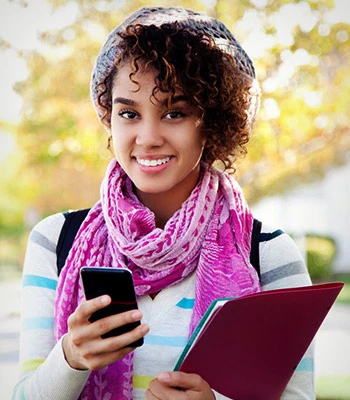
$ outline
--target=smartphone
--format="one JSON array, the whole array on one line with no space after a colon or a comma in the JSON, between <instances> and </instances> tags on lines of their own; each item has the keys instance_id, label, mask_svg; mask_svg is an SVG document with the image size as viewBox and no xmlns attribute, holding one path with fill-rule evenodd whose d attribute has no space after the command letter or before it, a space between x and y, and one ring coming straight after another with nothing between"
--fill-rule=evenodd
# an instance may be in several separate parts
<instances>
[{"instance_id":1,"label":"smartphone","mask_svg":"<svg viewBox=\"0 0 350 400\"><path fill-rule=\"evenodd\" d=\"M90 321L92 322L109 316L138 308L132 275L130 271L125 269L119 269L104 267L84 267L80 269L80 274L86 299L89 300L106 294L110 296L112 300L109 305L95 312L91 316ZM140 320L114 329L100 337L107 338L113 336L117 336L132 330L140 324ZM137 341L131 344L130 347L140 347L143 343L143 337Z\"/></svg>"}]
</instances>

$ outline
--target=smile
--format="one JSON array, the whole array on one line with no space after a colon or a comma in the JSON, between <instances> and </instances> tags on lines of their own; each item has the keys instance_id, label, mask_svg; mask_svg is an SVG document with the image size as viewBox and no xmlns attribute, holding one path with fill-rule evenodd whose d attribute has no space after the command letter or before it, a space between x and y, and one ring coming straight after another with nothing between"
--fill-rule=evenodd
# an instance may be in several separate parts
<instances>
[{"instance_id":1,"label":"smile","mask_svg":"<svg viewBox=\"0 0 350 400\"><path fill-rule=\"evenodd\" d=\"M137 163L144 166L149 167L153 167L168 163L170 161L171 157L165 157L167 158L157 159L151 159L153 160L147 159L142 159L136 158Z\"/></svg>"}]
</instances>

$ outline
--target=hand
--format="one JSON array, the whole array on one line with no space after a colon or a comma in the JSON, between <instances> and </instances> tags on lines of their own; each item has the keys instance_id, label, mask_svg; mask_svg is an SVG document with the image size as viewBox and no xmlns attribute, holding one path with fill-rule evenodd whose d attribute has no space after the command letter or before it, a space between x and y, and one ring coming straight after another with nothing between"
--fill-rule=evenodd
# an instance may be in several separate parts
<instances>
[{"instance_id":1,"label":"hand","mask_svg":"<svg viewBox=\"0 0 350 400\"><path fill-rule=\"evenodd\" d=\"M210 387L209 384L198 375L181 372L171 372L167 373L162 373L158 375L158 377L151 382L145 396L147 400L179 400L183 399L190 400L215 400L215 396Z\"/></svg>"},{"instance_id":2,"label":"hand","mask_svg":"<svg viewBox=\"0 0 350 400\"><path fill-rule=\"evenodd\" d=\"M134 349L128 345L141 338L149 331L149 327L144 323L133 330L119 336L101 339L101 336L113 329L129 323L141 320L142 316L141 312L137 310L128 311L124 313L114 315L98 320L92 323L89 320L92 313L110 304L111 298L105 295L81 303L73 314L68 318L68 333L64 336L62 345L66 360L72 368L84 370L98 370L122 358Z\"/></svg>"}]
</instances>

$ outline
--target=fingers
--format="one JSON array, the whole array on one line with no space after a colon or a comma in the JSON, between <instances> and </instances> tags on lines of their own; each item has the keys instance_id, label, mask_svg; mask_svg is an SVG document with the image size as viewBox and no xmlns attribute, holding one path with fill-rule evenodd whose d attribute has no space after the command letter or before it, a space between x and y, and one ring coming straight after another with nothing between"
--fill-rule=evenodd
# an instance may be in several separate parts
<instances>
[{"instance_id":1,"label":"fingers","mask_svg":"<svg viewBox=\"0 0 350 400\"><path fill-rule=\"evenodd\" d=\"M92 313L107 306L111 302L111 298L108 296L100 296L100 297L87 301L85 300L78 306L74 313L69 316L68 321L68 330L75 345L78 346L88 339L92 339L100 336L96 330L91 328L91 324L89 320Z\"/></svg>"},{"instance_id":2,"label":"fingers","mask_svg":"<svg viewBox=\"0 0 350 400\"><path fill-rule=\"evenodd\" d=\"M197 374L189 374L177 371L175 372L160 373L157 378L151 382L146 393L146 398L150 400L157 399L181 400L182 399L205 400L215 400L215 396L208 383Z\"/></svg>"},{"instance_id":3,"label":"fingers","mask_svg":"<svg viewBox=\"0 0 350 400\"><path fill-rule=\"evenodd\" d=\"M160 399L165 400L163 399L172 400L182 400L189 399L188 392L186 392L180 388L169 386L160 382L157 378L150 383L149 387L146 392L145 397L148 400Z\"/></svg>"},{"instance_id":4,"label":"fingers","mask_svg":"<svg viewBox=\"0 0 350 400\"><path fill-rule=\"evenodd\" d=\"M122 358L135 349L129 346L143 337L148 333L149 329L148 324L142 324L131 331L121 335L104 339L98 338L89 342L89 345L82 348L82 356L84 359L86 364L90 370L96 370L101 369L110 364Z\"/></svg>"},{"instance_id":5,"label":"fingers","mask_svg":"<svg viewBox=\"0 0 350 400\"><path fill-rule=\"evenodd\" d=\"M111 301L110 296L101 296L101 297L82 302L68 320L68 331L63 343L64 351L66 359L70 366L76 369L87 369L94 370L103 368L103 367L120 359L133 350L130 345L142 338L148 333L149 329L148 324L140 324L135 328L128 332L120 335L102 339L101 335L121 326L136 322L142 320L142 313L138 310L133 310L103 318L94 322L90 322L91 314L100 309L107 306Z\"/></svg>"},{"instance_id":6,"label":"fingers","mask_svg":"<svg viewBox=\"0 0 350 400\"><path fill-rule=\"evenodd\" d=\"M160 382L173 387L177 387L186 390L188 389L195 390L201 386L203 379L199 375L195 374L191 374L178 371L173 372L160 373L157 378Z\"/></svg>"},{"instance_id":7,"label":"fingers","mask_svg":"<svg viewBox=\"0 0 350 400\"><path fill-rule=\"evenodd\" d=\"M126 333L119 335L95 341L94 353L103 353L108 351L111 352L120 350L130 346L133 343L144 337L149 331L149 326L146 324L141 324L134 329Z\"/></svg>"},{"instance_id":8,"label":"fingers","mask_svg":"<svg viewBox=\"0 0 350 400\"><path fill-rule=\"evenodd\" d=\"M90 333L88 329L83 329L68 332L63 341L63 348L66 360L72 368L81 369L98 370L122 358L127 354L134 350L130 345L144 336L149 330L148 325L142 324L130 332L117 336L103 339Z\"/></svg>"},{"instance_id":9,"label":"fingers","mask_svg":"<svg viewBox=\"0 0 350 400\"><path fill-rule=\"evenodd\" d=\"M89 300L85 300L81 303L79 305L75 311L68 319L68 327L73 330L77 327L80 327L89 324L89 320L92 314L93 313L105 307L110 304L111 300L110 296L105 295Z\"/></svg>"},{"instance_id":10,"label":"fingers","mask_svg":"<svg viewBox=\"0 0 350 400\"><path fill-rule=\"evenodd\" d=\"M90 300L85 300L82 302L80 304L77 308L75 313L74 314L76 317L78 323L81 323L83 321L88 321L92 314L97 311L105 307L111 303L111 297L107 295L103 295Z\"/></svg>"},{"instance_id":11,"label":"fingers","mask_svg":"<svg viewBox=\"0 0 350 400\"><path fill-rule=\"evenodd\" d=\"M160 398L153 394L151 390L150 389L146 389L148 390L145 393L145 399L148 400L161 400Z\"/></svg>"},{"instance_id":12,"label":"fingers","mask_svg":"<svg viewBox=\"0 0 350 400\"><path fill-rule=\"evenodd\" d=\"M82 302L77 308L75 312L68 318L68 325L69 329L74 331L77 328L79 328L79 334L76 339L79 343L79 336L99 337L107 333L116 328L142 320L142 313L137 309L118 314L115 314L98 320L94 322L90 322L91 315L95 312L105 307L110 304L111 300L109 296L105 295L97 298Z\"/></svg>"},{"instance_id":13,"label":"fingers","mask_svg":"<svg viewBox=\"0 0 350 400\"><path fill-rule=\"evenodd\" d=\"M102 303L92 304L87 304L95 300L90 300L81 305L81 309L76 311L68 322L69 331L71 331L71 338L75 345L79 346L88 339L92 341L96 340L92 343L91 347L94 353L105 353L107 348L111 351L119 350L127 346L140 339L148 333L149 329L148 324L141 324L128 332L120 335L100 340L101 336L109 332L114 329L140 321L142 318L142 313L138 310L133 310L103 318L92 323L89 320L90 316L89 312L92 310L96 311L96 307L100 307Z\"/></svg>"},{"instance_id":14,"label":"fingers","mask_svg":"<svg viewBox=\"0 0 350 400\"><path fill-rule=\"evenodd\" d=\"M138 322L142 319L142 315L140 311L135 309L133 310L118 314L116 314L100 319L92 323L92 327L98 331L100 336L107 333L116 328Z\"/></svg>"}]
</instances>

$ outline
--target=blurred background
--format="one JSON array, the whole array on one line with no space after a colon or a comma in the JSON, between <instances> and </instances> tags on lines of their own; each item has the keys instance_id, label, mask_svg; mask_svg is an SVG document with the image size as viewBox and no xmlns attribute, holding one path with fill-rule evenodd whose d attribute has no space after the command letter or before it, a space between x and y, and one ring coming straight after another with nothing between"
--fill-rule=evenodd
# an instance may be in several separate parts
<instances>
[{"instance_id":1,"label":"blurred background","mask_svg":"<svg viewBox=\"0 0 350 400\"><path fill-rule=\"evenodd\" d=\"M10 388L17 370L20 288L19 282L28 234L37 221L49 214L93 205L98 200L100 183L111 155L106 149L108 136L94 114L89 95L89 81L95 58L109 31L129 13L142 6L182 6L205 12L222 20L233 32L253 60L262 92L261 110L248 147L248 155L238 161L236 175L254 212L259 219L282 228L295 238L305 258L313 281L341 280L347 283L337 302L337 307L320 332L320 345L316 360L316 385L318 399L339 400L350 399L350 266L350 123L350 12L348 0L187 0L180 1L103 0L0 0L0 191L0 293L3 299L0 317L0 378L5 383L0 386ZM0 397L7 398L10 389Z\"/></svg>"}]
</instances>

